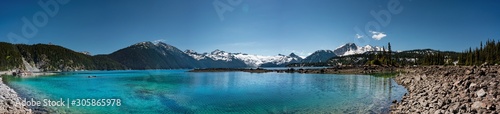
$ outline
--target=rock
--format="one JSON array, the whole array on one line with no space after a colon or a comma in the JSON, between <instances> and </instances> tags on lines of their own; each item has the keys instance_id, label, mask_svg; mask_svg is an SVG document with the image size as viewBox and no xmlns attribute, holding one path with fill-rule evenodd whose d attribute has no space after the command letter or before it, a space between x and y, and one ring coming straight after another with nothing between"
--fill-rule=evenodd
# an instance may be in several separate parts
<instances>
[{"instance_id":1,"label":"rock","mask_svg":"<svg viewBox=\"0 0 500 114\"><path fill-rule=\"evenodd\" d=\"M479 75L482 76L486 76L486 72L482 70L480 72L479 70Z\"/></svg>"},{"instance_id":2,"label":"rock","mask_svg":"<svg viewBox=\"0 0 500 114\"><path fill-rule=\"evenodd\" d=\"M486 107L486 109L491 110L495 110L496 108L497 107L493 104L488 104Z\"/></svg>"},{"instance_id":3,"label":"rock","mask_svg":"<svg viewBox=\"0 0 500 114\"><path fill-rule=\"evenodd\" d=\"M417 82L421 80L421 77L420 76L416 76L415 79L416 83Z\"/></svg>"},{"instance_id":4,"label":"rock","mask_svg":"<svg viewBox=\"0 0 500 114\"><path fill-rule=\"evenodd\" d=\"M487 66L488 64L488 62L484 62L484 63L480 65L482 66Z\"/></svg>"},{"instance_id":5,"label":"rock","mask_svg":"<svg viewBox=\"0 0 500 114\"><path fill-rule=\"evenodd\" d=\"M449 72L446 72L445 71L444 76L448 76L452 73Z\"/></svg>"},{"instance_id":6,"label":"rock","mask_svg":"<svg viewBox=\"0 0 500 114\"><path fill-rule=\"evenodd\" d=\"M500 106L500 66L483 66L479 67L463 66L430 66L425 67L413 67L408 69L405 74L400 75L394 79L397 83L402 85L409 91L402 99L400 102L392 104L394 108L391 107L391 113L433 113L437 114L448 113L496 113L500 112L500 108L496 108L496 106Z\"/></svg>"},{"instance_id":7,"label":"rock","mask_svg":"<svg viewBox=\"0 0 500 114\"><path fill-rule=\"evenodd\" d=\"M469 75L470 74L474 74L474 70L473 69L471 70L466 70L465 74Z\"/></svg>"},{"instance_id":8,"label":"rock","mask_svg":"<svg viewBox=\"0 0 500 114\"><path fill-rule=\"evenodd\" d=\"M437 110L433 113L436 114L444 114L444 110Z\"/></svg>"},{"instance_id":9,"label":"rock","mask_svg":"<svg viewBox=\"0 0 500 114\"><path fill-rule=\"evenodd\" d=\"M13 106L13 102L11 100L7 100L7 104L10 106Z\"/></svg>"},{"instance_id":10,"label":"rock","mask_svg":"<svg viewBox=\"0 0 500 114\"><path fill-rule=\"evenodd\" d=\"M458 81L454 81L456 82L452 85L456 86L460 86L458 85L463 81L459 80Z\"/></svg>"},{"instance_id":11,"label":"rock","mask_svg":"<svg viewBox=\"0 0 500 114\"><path fill-rule=\"evenodd\" d=\"M477 96L480 97L484 97L486 95L486 91L485 93L484 89L480 89L480 90L476 92Z\"/></svg>"},{"instance_id":12,"label":"rock","mask_svg":"<svg viewBox=\"0 0 500 114\"><path fill-rule=\"evenodd\" d=\"M21 101L19 100L22 99L18 97L16 92L12 89L10 89L7 85L3 84L2 79L2 77L0 77L0 114L30 114L32 113L30 108L26 107L18 106L15 104Z\"/></svg>"},{"instance_id":13,"label":"rock","mask_svg":"<svg viewBox=\"0 0 500 114\"><path fill-rule=\"evenodd\" d=\"M471 108L476 109L483 108L487 106L482 102L480 101L477 101L473 103L471 107Z\"/></svg>"},{"instance_id":14,"label":"rock","mask_svg":"<svg viewBox=\"0 0 500 114\"><path fill-rule=\"evenodd\" d=\"M469 85L469 89L474 90L476 90L474 88L478 85L474 83L472 83Z\"/></svg>"},{"instance_id":15,"label":"rock","mask_svg":"<svg viewBox=\"0 0 500 114\"><path fill-rule=\"evenodd\" d=\"M454 113L458 113L458 112L460 108L460 104L456 103L450 107L449 108L450 112Z\"/></svg>"}]
</instances>

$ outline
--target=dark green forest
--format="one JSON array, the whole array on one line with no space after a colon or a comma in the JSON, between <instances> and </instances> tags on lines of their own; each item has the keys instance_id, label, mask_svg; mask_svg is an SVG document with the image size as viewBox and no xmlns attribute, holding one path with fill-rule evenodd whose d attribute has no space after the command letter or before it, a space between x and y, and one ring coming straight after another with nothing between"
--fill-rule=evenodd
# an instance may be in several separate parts
<instances>
[{"instance_id":1,"label":"dark green forest","mask_svg":"<svg viewBox=\"0 0 500 114\"><path fill-rule=\"evenodd\" d=\"M478 65L487 64L489 65L500 64L500 57L499 59L500 53L500 41L490 40L486 41L485 45L483 45L483 42L481 42L479 47L473 48L471 47L467 50L463 51L463 54L460 55L459 60L462 65Z\"/></svg>"},{"instance_id":2,"label":"dark green forest","mask_svg":"<svg viewBox=\"0 0 500 114\"><path fill-rule=\"evenodd\" d=\"M37 66L40 70L47 71L60 71L83 70L105 70L126 69L126 67L117 62L110 59L104 56L92 56L77 52L71 50L57 45L41 44L28 45L22 44L13 44L2 42L0 42L0 70L8 70L22 68L24 67L23 63L22 58L33 66Z\"/></svg>"}]
</instances>

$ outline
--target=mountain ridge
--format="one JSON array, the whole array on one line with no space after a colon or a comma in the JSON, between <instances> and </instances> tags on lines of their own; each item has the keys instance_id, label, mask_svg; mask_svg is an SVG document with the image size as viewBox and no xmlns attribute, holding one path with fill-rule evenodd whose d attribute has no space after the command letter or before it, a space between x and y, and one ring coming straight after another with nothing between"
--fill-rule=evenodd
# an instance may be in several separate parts
<instances>
[{"instance_id":1,"label":"mountain ridge","mask_svg":"<svg viewBox=\"0 0 500 114\"><path fill-rule=\"evenodd\" d=\"M176 47L163 42L152 42L146 41L133 44L109 54L104 54L91 56L86 54L74 51L61 46L44 44L38 44L30 45L20 44L0 43L3 50L0 50L0 61L2 61L0 70L5 70L19 68L23 58L32 65L45 71L85 70L107 70L130 69L163 69L206 68L237 68L260 67L283 67L289 64L300 63L310 63L327 62L334 57L340 57L359 54L363 54L369 52L378 52L382 50L379 46L366 45L362 47L352 43L347 43L332 50L318 50L307 57L303 58L293 53L287 55L279 54L273 56L269 56L241 53L233 53L217 49L211 52L199 53L193 50L188 50L182 51ZM418 54L424 52L436 52L436 50L428 49L416 49L413 54ZM411 50L402 52L412 54Z\"/></svg>"}]
</instances>

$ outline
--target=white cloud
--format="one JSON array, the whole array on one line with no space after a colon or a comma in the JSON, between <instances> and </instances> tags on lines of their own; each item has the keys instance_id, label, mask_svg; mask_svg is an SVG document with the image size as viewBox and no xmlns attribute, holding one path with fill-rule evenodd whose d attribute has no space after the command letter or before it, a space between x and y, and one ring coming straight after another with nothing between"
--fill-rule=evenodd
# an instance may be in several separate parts
<instances>
[{"instance_id":1,"label":"white cloud","mask_svg":"<svg viewBox=\"0 0 500 114\"><path fill-rule=\"evenodd\" d=\"M380 40L388 35L384 34L386 33L374 31L370 31L368 32L372 33L372 38L376 40Z\"/></svg>"},{"instance_id":2,"label":"white cloud","mask_svg":"<svg viewBox=\"0 0 500 114\"><path fill-rule=\"evenodd\" d=\"M356 35L355 37L359 39L359 38L363 38L365 36L357 34Z\"/></svg>"}]
</instances>

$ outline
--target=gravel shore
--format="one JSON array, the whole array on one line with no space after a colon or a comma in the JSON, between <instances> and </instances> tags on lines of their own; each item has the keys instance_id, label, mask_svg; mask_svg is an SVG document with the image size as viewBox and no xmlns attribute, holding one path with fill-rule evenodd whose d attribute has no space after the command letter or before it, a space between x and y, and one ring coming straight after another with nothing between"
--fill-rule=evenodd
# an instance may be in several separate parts
<instances>
[{"instance_id":1,"label":"gravel shore","mask_svg":"<svg viewBox=\"0 0 500 114\"><path fill-rule=\"evenodd\" d=\"M491 113L495 114L500 112L500 88L499 84L500 78L500 66L481 66L473 67L469 66L465 67L455 66L429 66L425 67L419 67L407 68L405 73L398 75L395 79L396 82L404 86L408 89L409 93L404 96L401 102L396 102L391 107L391 113L430 113L437 114L460 113Z\"/></svg>"},{"instance_id":2,"label":"gravel shore","mask_svg":"<svg viewBox=\"0 0 500 114\"><path fill-rule=\"evenodd\" d=\"M23 106L17 105L17 103L21 103L22 100L21 99L14 90L9 87L3 83L2 77L0 75L0 114L8 113L11 114L27 114L32 113L31 109L28 108Z\"/></svg>"}]
</instances>

